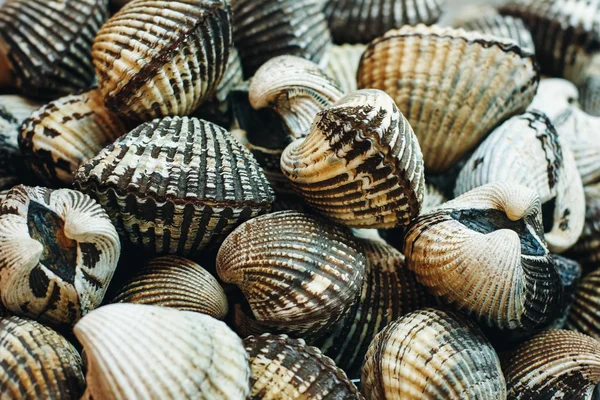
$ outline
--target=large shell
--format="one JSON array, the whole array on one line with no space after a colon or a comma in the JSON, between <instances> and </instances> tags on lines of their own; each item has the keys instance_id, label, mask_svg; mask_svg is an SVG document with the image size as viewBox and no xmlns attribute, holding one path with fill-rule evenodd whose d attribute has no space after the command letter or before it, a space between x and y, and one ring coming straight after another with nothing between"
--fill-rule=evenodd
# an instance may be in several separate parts
<instances>
[{"instance_id":1,"label":"large shell","mask_svg":"<svg viewBox=\"0 0 600 400\"><path fill-rule=\"evenodd\" d=\"M329 52L328 63L324 71L330 77L338 84L343 93L349 93L357 90L357 81L356 77L360 60L366 48L365 44L358 44L352 45L348 44L331 46Z\"/></svg>"},{"instance_id":2,"label":"large shell","mask_svg":"<svg viewBox=\"0 0 600 400\"><path fill-rule=\"evenodd\" d=\"M74 347L61 335L49 328L37 322L13 316L14 317L0 317L0 374L0 398L5 399L35 400L42 399L74 399L79 398L83 392L85 385L81 359Z\"/></svg>"},{"instance_id":3,"label":"large shell","mask_svg":"<svg viewBox=\"0 0 600 400\"><path fill-rule=\"evenodd\" d=\"M368 400L393 399L413 399L417 400L441 399L482 399L497 400L506 398L506 390L499 359L493 348L475 324L456 313L432 309L424 309L409 314L393 322L377 335L369 348L362 371L361 391Z\"/></svg>"},{"instance_id":4,"label":"large shell","mask_svg":"<svg viewBox=\"0 0 600 400\"><path fill-rule=\"evenodd\" d=\"M579 331L588 335L600 341L600 268L585 276L577 288L574 301L567 318L566 328Z\"/></svg>"},{"instance_id":5,"label":"large shell","mask_svg":"<svg viewBox=\"0 0 600 400\"><path fill-rule=\"evenodd\" d=\"M585 222L583 231L576 244L569 250L568 255L581 263L584 268L589 271L596 269L600 266L600 183L584 187L585 194L586 208Z\"/></svg>"},{"instance_id":6,"label":"large shell","mask_svg":"<svg viewBox=\"0 0 600 400\"><path fill-rule=\"evenodd\" d=\"M74 333L83 346L87 358L86 398L103 399L176 399L183 398L244 400L249 393L250 372L247 354L240 339L224 323L204 314L181 311L168 308L134 304L114 304L99 308L82 319L74 328Z\"/></svg>"},{"instance_id":7,"label":"large shell","mask_svg":"<svg viewBox=\"0 0 600 400\"><path fill-rule=\"evenodd\" d=\"M600 117L600 74L595 75L591 75L586 77L583 81L579 88L580 103L583 110L589 114L593 116Z\"/></svg>"},{"instance_id":8,"label":"large shell","mask_svg":"<svg viewBox=\"0 0 600 400\"><path fill-rule=\"evenodd\" d=\"M530 32L524 23L522 19L510 16L505 16L498 14L487 15L483 14L476 18L466 21L457 27L462 28L468 31L475 31L503 38L511 39L517 43L522 49L531 53L535 53L535 46Z\"/></svg>"},{"instance_id":9,"label":"large shell","mask_svg":"<svg viewBox=\"0 0 600 400\"><path fill-rule=\"evenodd\" d=\"M415 135L409 123L399 111L391 98L380 90L360 90L344 97L334 105L318 114L306 139L298 139L286 148L281 158L281 169L308 204L337 222L354 227L389 228L408 224L420 211L424 187L424 173L422 155Z\"/></svg>"},{"instance_id":10,"label":"large shell","mask_svg":"<svg viewBox=\"0 0 600 400\"><path fill-rule=\"evenodd\" d=\"M358 390L341 369L339 369L331 359L325 356L315 347L307 346L303 339L293 339L283 335L264 334L260 336L250 336L244 339L244 344L250 358L251 375L251 387L250 400L274 399L287 400L308 400L317 399L328 400L341 399L352 400L361 398Z\"/></svg>"},{"instance_id":11,"label":"large shell","mask_svg":"<svg viewBox=\"0 0 600 400\"><path fill-rule=\"evenodd\" d=\"M553 398L591 400L595 388L600 382L600 342L590 337L580 333L562 330L549 330L538 334L511 352L503 364L503 369L506 379L508 399L522 400L537 399L549 399Z\"/></svg>"},{"instance_id":12,"label":"large shell","mask_svg":"<svg viewBox=\"0 0 600 400\"><path fill-rule=\"evenodd\" d=\"M131 117L147 121L157 117L172 115L186 115L193 111L215 91L224 74L232 43L231 11L226 0L137 0L129 3L103 25L95 39L92 53L99 83L107 108Z\"/></svg>"},{"instance_id":13,"label":"large shell","mask_svg":"<svg viewBox=\"0 0 600 400\"><path fill-rule=\"evenodd\" d=\"M382 89L392 97L416 133L423 152L426 170L433 173L444 172L471 150L500 122L525 110L535 94L539 79L537 68L532 55L522 50L511 41L477 33L436 26L429 27L420 25L391 31L370 43L362 58L358 73L358 87Z\"/></svg>"},{"instance_id":14,"label":"large shell","mask_svg":"<svg viewBox=\"0 0 600 400\"><path fill-rule=\"evenodd\" d=\"M78 95L70 95L49 103L33 113L23 124L19 133L19 146L28 165L44 183L51 185L70 185L73 180L73 172L84 162L95 156L106 146L128 131L126 123L103 106L102 96L98 90L94 90Z\"/></svg>"},{"instance_id":15,"label":"large shell","mask_svg":"<svg viewBox=\"0 0 600 400\"><path fill-rule=\"evenodd\" d=\"M122 235L130 242L143 246L151 253L187 255L193 254L210 244L219 242L236 226L244 221L269 210L273 199L272 191L262 171L250 153L245 149L224 129L214 124L194 118L183 117L167 117L141 125L106 148L97 156L81 166L75 174L75 185L96 198L105 208Z\"/></svg>"}]
</instances>

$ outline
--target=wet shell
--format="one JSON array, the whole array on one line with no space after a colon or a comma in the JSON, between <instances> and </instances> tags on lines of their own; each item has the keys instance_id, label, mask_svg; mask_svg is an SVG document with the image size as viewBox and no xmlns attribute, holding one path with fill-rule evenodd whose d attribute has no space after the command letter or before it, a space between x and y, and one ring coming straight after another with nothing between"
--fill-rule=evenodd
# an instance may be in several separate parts
<instances>
[{"instance_id":1,"label":"wet shell","mask_svg":"<svg viewBox=\"0 0 600 400\"><path fill-rule=\"evenodd\" d=\"M586 275L577 288L574 301L567 319L566 327L573 330L576 330L591 336L600 341L600 268Z\"/></svg>"},{"instance_id":2,"label":"wet shell","mask_svg":"<svg viewBox=\"0 0 600 400\"><path fill-rule=\"evenodd\" d=\"M600 266L600 183L584 187L585 194L586 208L585 222L583 231L576 244L569 250L568 255L581 263L585 270L592 271Z\"/></svg>"},{"instance_id":3,"label":"wet shell","mask_svg":"<svg viewBox=\"0 0 600 400\"><path fill-rule=\"evenodd\" d=\"M415 135L410 125L388 95L378 90L360 90L346 96L333 106L318 113L306 139L298 139L286 148L281 158L281 168L284 174L309 205L335 221L352 227L389 228L408 224L410 220L418 215L422 204L424 185L424 173L422 155Z\"/></svg>"},{"instance_id":4,"label":"wet shell","mask_svg":"<svg viewBox=\"0 0 600 400\"><path fill-rule=\"evenodd\" d=\"M8 60L12 81L24 95L51 99L89 88L95 77L91 54L92 43L96 34L109 15L108 0L55 0L49 1L27 0L8 0L0 10L0 53L5 53Z\"/></svg>"},{"instance_id":5,"label":"wet shell","mask_svg":"<svg viewBox=\"0 0 600 400\"><path fill-rule=\"evenodd\" d=\"M580 102L582 109L589 114L596 117L600 117L600 74L596 75L591 75L586 77L583 82L580 86L579 90Z\"/></svg>"},{"instance_id":6,"label":"wet shell","mask_svg":"<svg viewBox=\"0 0 600 400\"><path fill-rule=\"evenodd\" d=\"M224 282L236 284L242 290L254 317L259 323L274 330L297 335L317 336L340 320L353 304L360 291L365 267L365 258L350 231L317 217L293 211L281 211L252 219L235 229L224 242L217 255L217 273Z\"/></svg>"},{"instance_id":7,"label":"wet shell","mask_svg":"<svg viewBox=\"0 0 600 400\"><path fill-rule=\"evenodd\" d=\"M132 243L144 246L150 253L187 255L194 254L210 244L220 243L230 231L244 221L269 210L273 199L273 194L260 168L249 152L245 149L224 129L214 124L194 118L168 117L143 124L119 139L77 170L74 177L76 187L96 198L104 206L123 237Z\"/></svg>"},{"instance_id":8,"label":"wet shell","mask_svg":"<svg viewBox=\"0 0 600 400\"><path fill-rule=\"evenodd\" d=\"M535 191L516 184L492 183L472 190L426 214L419 216L408 229L405 236L404 249L408 267L415 272L419 282L427 287L431 293L464 310L492 327L515 330L530 330L551 321L560 308L562 289L560 279L552 263L544 241L540 200Z\"/></svg>"},{"instance_id":9,"label":"wet shell","mask_svg":"<svg viewBox=\"0 0 600 400\"><path fill-rule=\"evenodd\" d=\"M513 115L523 112L535 94L539 79L537 68L532 54L525 52L512 42L478 33L435 26L429 27L420 25L391 31L370 43L362 58L358 73L358 87L382 89L391 96L416 133L423 152L426 170L432 173L441 173L447 170L472 149L499 123Z\"/></svg>"},{"instance_id":10,"label":"wet shell","mask_svg":"<svg viewBox=\"0 0 600 400\"><path fill-rule=\"evenodd\" d=\"M535 53L535 46L531 34L521 19L510 16L505 16L498 14L493 15L484 15L466 22L458 27L462 28L468 31L474 31L499 37L513 40L524 50L531 53Z\"/></svg>"},{"instance_id":11,"label":"wet shell","mask_svg":"<svg viewBox=\"0 0 600 400\"><path fill-rule=\"evenodd\" d=\"M70 95L49 103L33 113L23 124L20 129L18 141L26 163L44 183L51 185L70 185L73 180L73 173L80 165L96 155L106 146L128 131L127 124L104 107L102 97L99 90L95 89L80 95Z\"/></svg>"},{"instance_id":12,"label":"wet shell","mask_svg":"<svg viewBox=\"0 0 600 400\"><path fill-rule=\"evenodd\" d=\"M349 93L357 90L357 80L356 78L359 64L363 53L366 48L365 44L357 44L353 45L347 44L342 45L334 45L330 47L327 67L324 69L325 73L337 83L343 93Z\"/></svg>"},{"instance_id":13,"label":"wet shell","mask_svg":"<svg viewBox=\"0 0 600 400\"><path fill-rule=\"evenodd\" d=\"M114 304L99 308L82 319L74 328L74 333L83 346L87 358L86 389L85 398L104 399L176 399L180 398L244 400L249 393L250 372L247 355L242 342L224 323L204 314L176 310L168 308L136 304Z\"/></svg>"},{"instance_id":14,"label":"wet shell","mask_svg":"<svg viewBox=\"0 0 600 400\"><path fill-rule=\"evenodd\" d=\"M580 333L562 330L549 330L538 334L520 346L509 354L506 362L503 362L503 369L506 378L508 399L547 399L554 398L591 400L596 385L600 383L600 342L590 337Z\"/></svg>"},{"instance_id":15,"label":"wet shell","mask_svg":"<svg viewBox=\"0 0 600 400\"><path fill-rule=\"evenodd\" d=\"M487 399L494 400L506 398L505 383L497 354L476 325L459 314L429 308L411 313L393 322L377 335L369 348L362 371L361 391L368 400L390 399Z\"/></svg>"},{"instance_id":16,"label":"wet shell","mask_svg":"<svg viewBox=\"0 0 600 400\"><path fill-rule=\"evenodd\" d=\"M186 115L193 111L215 91L224 74L232 43L231 11L226 0L138 0L129 3L102 26L95 40L92 53L99 83L107 108L130 117L148 121L154 118L172 115Z\"/></svg>"},{"instance_id":17,"label":"wet shell","mask_svg":"<svg viewBox=\"0 0 600 400\"><path fill-rule=\"evenodd\" d=\"M0 386L2 388L1 399L35 400L40 399L79 399L84 390L85 384L81 359L74 347L61 335L36 321L14 317L0 317Z\"/></svg>"},{"instance_id":18,"label":"wet shell","mask_svg":"<svg viewBox=\"0 0 600 400\"><path fill-rule=\"evenodd\" d=\"M321 399L325 400L342 399L352 400L361 398L357 389L342 370L329 358L325 356L315 347L307 346L303 339L293 339L283 335L264 334L260 336L250 336L244 339L244 344L250 358L251 375L251 389L250 400L274 399L289 400L295 399L304 400Z\"/></svg>"}]
</instances>

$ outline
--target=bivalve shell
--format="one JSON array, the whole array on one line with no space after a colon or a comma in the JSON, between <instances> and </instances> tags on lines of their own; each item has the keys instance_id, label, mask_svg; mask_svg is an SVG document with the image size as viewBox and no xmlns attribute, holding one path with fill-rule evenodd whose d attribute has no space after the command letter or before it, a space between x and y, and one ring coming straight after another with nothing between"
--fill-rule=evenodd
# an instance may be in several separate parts
<instances>
[{"instance_id":1,"label":"bivalve shell","mask_svg":"<svg viewBox=\"0 0 600 400\"><path fill-rule=\"evenodd\" d=\"M580 103L583 110L589 114L596 117L600 117L600 74L595 75L590 75L585 78L579 88Z\"/></svg>"},{"instance_id":2,"label":"bivalve shell","mask_svg":"<svg viewBox=\"0 0 600 400\"><path fill-rule=\"evenodd\" d=\"M585 222L583 231L576 244L570 249L567 255L580 262L586 271L592 271L600 266L600 183L584 187L585 194L586 208Z\"/></svg>"},{"instance_id":3,"label":"bivalve shell","mask_svg":"<svg viewBox=\"0 0 600 400\"><path fill-rule=\"evenodd\" d=\"M549 328L559 329L563 328L575 299L576 291L581 280L582 274L582 269L580 264L575 261L556 254L551 254L551 258L557 272L561 280L563 291L562 307L555 321L549 325Z\"/></svg>"},{"instance_id":4,"label":"bivalve shell","mask_svg":"<svg viewBox=\"0 0 600 400\"><path fill-rule=\"evenodd\" d=\"M495 14L491 15L483 15L468 21L457 27L470 31L475 31L503 38L511 39L515 42L524 50L531 53L535 53L535 46L530 32L524 23L522 19L506 15Z\"/></svg>"},{"instance_id":5,"label":"bivalve shell","mask_svg":"<svg viewBox=\"0 0 600 400\"><path fill-rule=\"evenodd\" d=\"M596 270L586 275L580 283L575 292L574 301L567 318L566 327L570 329L579 331L588 335L600 341L600 268Z\"/></svg>"},{"instance_id":6,"label":"bivalve shell","mask_svg":"<svg viewBox=\"0 0 600 400\"><path fill-rule=\"evenodd\" d=\"M329 52L328 63L324 71L330 77L337 83L343 93L350 93L357 90L357 73L360 60L366 48L365 44L345 44L343 45L335 45L331 46Z\"/></svg>"}]
</instances>

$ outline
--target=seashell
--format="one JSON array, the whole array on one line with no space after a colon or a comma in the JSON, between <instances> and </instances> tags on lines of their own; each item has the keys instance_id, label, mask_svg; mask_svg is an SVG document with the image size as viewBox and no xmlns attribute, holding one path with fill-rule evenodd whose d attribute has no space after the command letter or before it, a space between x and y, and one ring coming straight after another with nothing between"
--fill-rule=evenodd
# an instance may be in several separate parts
<instances>
[{"instance_id":1,"label":"seashell","mask_svg":"<svg viewBox=\"0 0 600 400\"><path fill-rule=\"evenodd\" d=\"M307 345L303 339L293 339L283 335L264 334L260 336L250 336L244 339L244 345L250 357L251 379L251 387L250 400L273 399L289 400L294 399L361 399L360 393L342 370L336 366L333 360L323 355L319 349Z\"/></svg>"},{"instance_id":2,"label":"seashell","mask_svg":"<svg viewBox=\"0 0 600 400\"><path fill-rule=\"evenodd\" d=\"M357 81L356 77L360 60L366 48L365 44L345 44L343 45L334 45L330 47L328 60L329 60L324 72L336 82L343 93L350 93L357 90Z\"/></svg>"},{"instance_id":3,"label":"seashell","mask_svg":"<svg viewBox=\"0 0 600 400\"><path fill-rule=\"evenodd\" d=\"M580 262L586 271L591 271L600 266L600 183L584 187L586 208L585 221L583 231L576 244L570 248L567 254L570 257Z\"/></svg>"},{"instance_id":4,"label":"seashell","mask_svg":"<svg viewBox=\"0 0 600 400\"><path fill-rule=\"evenodd\" d=\"M333 39L337 43L366 43L384 34L389 30L400 28L405 25L415 25L421 23L429 25L433 24L441 17L446 4L446 0L330 0L325 2L323 10L327 18Z\"/></svg>"},{"instance_id":5,"label":"seashell","mask_svg":"<svg viewBox=\"0 0 600 400\"><path fill-rule=\"evenodd\" d=\"M600 74L596 75L590 75L585 78L579 88L580 103L583 110L584 111L589 114L596 117L600 117Z\"/></svg>"},{"instance_id":6,"label":"seashell","mask_svg":"<svg viewBox=\"0 0 600 400\"><path fill-rule=\"evenodd\" d=\"M111 112L104 108L101 93L95 89L79 95L70 95L49 103L33 113L23 124L19 131L18 143L27 164L44 183L51 185L70 185L73 180L73 173L80 165L96 155L106 146L128 131L127 123Z\"/></svg>"},{"instance_id":7,"label":"seashell","mask_svg":"<svg viewBox=\"0 0 600 400\"><path fill-rule=\"evenodd\" d=\"M563 298L562 302L563 306L559 312L558 317L549 327L551 329L560 329L565 326L566 320L572 305L575 299L575 294L582 275L582 269L580 264L575 261L556 254L551 254L551 259L560 278L563 289Z\"/></svg>"},{"instance_id":8,"label":"seashell","mask_svg":"<svg viewBox=\"0 0 600 400\"><path fill-rule=\"evenodd\" d=\"M446 197L438 188L431 184L427 183L425 186L421 215L429 212L448 201Z\"/></svg>"},{"instance_id":9,"label":"seashell","mask_svg":"<svg viewBox=\"0 0 600 400\"><path fill-rule=\"evenodd\" d=\"M250 369L248 363L248 357L241 340L222 322L203 314L141 304L113 304L99 308L82 319L74 328L74 333L82 344L86 355L87 365L85 398L104 399L167 399L171 398L220 399L245 399L249 392Z\"/></svg>"},{"instance_id":10,"label":"seashell","mask_svg":"<svg viewBox=\"0 0 600 400\"><path fill-rule=\"evenodd\" d=\"M148 121L158 117L189 114L214 93L225 72L232 42L231 11L226 0L137 0L127 4L102 26L94 42L92 54L98 77L99 87L103 94L106 108L132 118Z\"/></svg>"},{"instance_id":11,"label":"seashell","mask_svg":"<svg viewBox=\"0 0 600 400\"><path fill-rule=\"evenodd\" d=\"M26 400L49 399L72 399L79 398L84 391L85 385L81 359L75 348L61 335L38 322L14 316L0 317L0 381L2 399L19 399Z\"/></svg>"},{"instance_id":12,"label":"seashell","mask_svg":"<svg viewBox=\"0 0 600 400\"><path fill-rule=\"evenodd\" d=\"M548 330L540 333L519 346L508 355L506 362L503 362L503 369L506 379L508 399L548 399L553 398L576 399L591 399L596 385L600 382L600 342L590 337L580 333L563 330Z\"/></svg>"},{"instance_id":13,"label":"seashell","mask_svg":"<svg viewBox=\"0 0 600 400\"><path fill-rule=\"evenodd\" d=\"M578 286L575 292L573 304L568 315L566 325L568 329L580 331L596 339L600 340L600 268L585 276Z\"/></svg>"},{"instance_id":14,"label":"seashell","mask_svg":"<svg viewBox=\"0 0 600 400\"><path fill-rule=\"evenodd\" d=\"M409 227L405 235L404 251L409 269L415 272L418 281L428 288L429 292L465 311L490 326L505 329L528 331L552 321L560 308L562 290L560 278L552 263L543 238L542 212L540 200L535 191L520 185L501 182L484 185L472 190L426 214L419 216Z\"/></svg>"},{"instance_id":15,"label":"seashell","mask_svg":"<svg viewBox=\"0 0 600 400\"><path fill-rule=\"evenodd\" d=\"M480 145L470 157L458 176L454 192L458 196L480 186L493 182L504 182L518 184L535 189L542 203L545 237L549 249L554 252L563 252L574 244L582 233L585 217L585 199L582 185L573 154L561 139L546 115L534 109L521 115L513 117L492 132Z\"/></svg>"},{"instance_id":16,"label":"seashell","mask_svg":"<svg viewBox=\"0 0 600 400\"><path fill-rule=\"evenodd\" d=\"M512 40L525 51L535 54L535 45L530 32L524 23L522 19L506 15L496 14L490 15L482 15L457 26L467 31L474 31Z\"/></svg>"},{"instance_id":17,"label":"seashell","mask_svg":"<svg viewBox=\"0 0 600 400\"><path fill-rule=\"evenodd\" d=\"M327 63L327 56L328 48L331 44L331 36L322 9L323 0L232 0L232 7L234 18L233 36L241 58L245 77L250 78L260 66L270 59L282 55L292 55L304 58L324 67Z\"/></svg>"},{"instance_id":18,"label":"seashell","mask_svg":"<svg viewBox=\"0 0 600 400\"><path fill-rule=\"evenodd\" d=\"M438 24L444 26L461 27L470 22L482 18L486 18L500 15L497 9L493 4L483 3L476 3L466 2L458 7L449 7L449 10L442 17Z\"/></svg>"},{"instance_id":19,"label":"seashell","mask_svg":"<svg viewBox=\"0 0 600 400\"><path fill-rule=\"evenodd\" d=\"M98 200L105 208L124 240L142 246L151 253L160 254L194 255L209 245L220 243L229 232L242 222L269 210L274 197L261 169L249 153L224 129L212 123L194 118L182 117L168 117L143 124L120 138L78 169L74 176L75 186Z\"/></svg>"},{"instance_id":20,"label":"seashell","mask_svg":"<svg viewBox=\"0 0 600 400\"><path fill-rule=\"evenodd\" d=\"M227 237L218 252L216 263L217 273L224 282L236 284L244 294L255 320L267 330L274 330L307 337L317 337L331 327L348 312L360 291L365 267L365 258L351 233L318 217L293 211L282 211L255 218L242 224Z\"/></svg>"},{"instance_id":21,"label":"seashell","mask_svg":"<svg viewBox=\"0 0 600 400\"><path fill-rule=\"evenodd\" d=\"M494 127L504 120L525 110L535 94L539 79L538 71L532 54L525 52L513 43L497 37L436 26L428 27L420 25L391 31L370 43L361 60L358 72L358 87L385 90L393 99L414 130L421 145L426 169L433 174L445 172L462 157L477 146Z\"/></svg>"},{"instance_id":22,"label":"seashell","mask_svg":"<svg viewBox=\"0 0 600 400\"><path fill-rule=\"evenodd\" d=\"M11 190L4 190L0 191L0 203L5 199L10 191Z\"/></svg>"},{"instance_id":23,"label":"seashell","mask_svg":"<svg viewBox=\"0 0 600 400\"><path fill-rule=\"evenodd\" d=\"M369 348L362 370L361 391L368 399L506 399L505 383L500 366L500 360L491 345L476 325L457 313L428 308L408 314L391 323L375 337Z\"/></svg>"},{"instance_id":24,"label":"seashell","mask_svg":"<svg viewBox=\"0 0 600 400\"><path fill-rule=\"evenodd\" d=\"M54 190L40 187L28 187L19 185L12 189L0 206L0 294L5 307L15 314L28 316L42 322L54 324L72 324L88 312L100 305L117 264L121 249L118 235L105 212L95 201L85 194L69 189Z\"/></svg>"},{"instance_id":25,"label":"seashell","mask_svg":"<svg viewBox=\"0 0 600 400\"><path fill-rule=\"evenodd\" d=\"M391 98L380 90L361 90L345 96L334 105L318 113L307 137L293 142L285 150L281 158L281 168L284 174L309 205L336 222L353 227L376 228L390 228L407 224L418 215L423 198L424 176L422 156L416 137L409 123L399 111Z\"/></svg>"}]
</instances>

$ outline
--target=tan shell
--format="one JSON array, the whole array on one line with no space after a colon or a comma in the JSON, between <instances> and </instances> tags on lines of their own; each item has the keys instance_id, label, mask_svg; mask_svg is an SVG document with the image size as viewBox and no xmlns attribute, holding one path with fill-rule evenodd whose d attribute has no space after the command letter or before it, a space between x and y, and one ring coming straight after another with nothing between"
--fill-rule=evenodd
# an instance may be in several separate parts
<instances>
[{"instance_id":1,"label":"tan shell","mask_svg":"<svg viewBox=\"0 0 600 400\"><path fill-rule=\"evenodd\" d=\"M600 341L600 268L585 276L577 288L574 301L567 318L566 328L579 331L588 335Z\"/></svg>"},{"instance_id":2,"label":"tan shell","mask_svg":"<svg viewBox=\"0 0 600 400\"><path fill-rule=\"evenodd\" d=\"M370 43L362 58L358 73L358 87L384 90L391 96L416 133L423 152L425 167L430 173L441 173L446 171L462 157L477 146L497 124L513 115L523 112L535 94L539 79L537 68L532 54L525 52L512 42L474 32L431 26L418 25L391 31Z\"/></svg>"},{"instance_id":3,"label":"tan shell","mask_svg":"<svg viewBox=\"0 0 600 400\"><path fill-rule=\"evenodd\" d=\"M329 54L329 60L324 72L336 82L343 93L350 93L357 90L357 73L360 60L366 48L364 44L346 44L342 45L334 45L330 47Z\"/></svg>"},{"instance_id":4,"label":"tan shell","mask_svg":"<svg viewBox=\"0 0 600 400\"><path fill-rule=\"evenodd\" d=\"M407 224L420 212L424 187L424 173L422 155L415 135L410 125L388 95L378 90L360 90L346 96L331 107L317 114L307 139L298 139L286 148L281 158L281 169L308 204L334 221L353 227L376 228L390 228Z\"/></svg>"},{"instance_id":5,"label":"tan shell","mask_svg":"<svg viewBox=\"0 0 600 400\"><path fill-rule=\"evenodd\" d=\"M474 31L512 40L515 42L524 50L531 53L535 53L535 45L531 33L525 25L522 19L510 16L501 15L497 14L484 14L456 26L464 29L468 31Z\"/></svg>"},{"instance_id":6,"label":"tan shell","mask_svg":"<svg viewBox=\"0 0 600 400\"><path fill-rule=\"evenodd\" d=\"M577 242L573 247L569 249L568 255L581 263L585 270L590 271L600 267L600 183L584 187L586 206L585 222L583 231Z\"/></svg>"}]
</instances>

